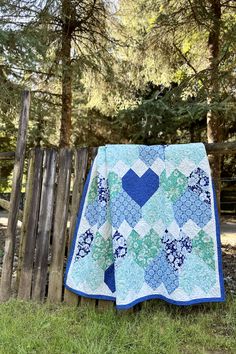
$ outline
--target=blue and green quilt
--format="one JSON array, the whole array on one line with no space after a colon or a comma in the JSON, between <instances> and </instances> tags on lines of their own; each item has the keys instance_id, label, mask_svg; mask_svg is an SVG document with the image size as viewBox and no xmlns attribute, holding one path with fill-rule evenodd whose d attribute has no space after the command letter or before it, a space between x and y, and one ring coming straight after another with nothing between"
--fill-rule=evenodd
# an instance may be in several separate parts
<instances>
[{"instance_id":1,"label":"blue and green quilt","mask_svg":"<svg viewBox=\"0 0 236 354\"><path fill-rule=\"evenodd\" d=\"M65 287L77 294L88 297L115 301L117 308L126 309L141 301L157 298L179 305L189 305L202 302L224 301L224 292L221 257L219 226L216 202L210 172L209 164L204 145L200 143L194 144L164 145L147 146L143 145L108 145L99 148L85 185L76 228L65 275Z\"/></svg>"}]
</instances>

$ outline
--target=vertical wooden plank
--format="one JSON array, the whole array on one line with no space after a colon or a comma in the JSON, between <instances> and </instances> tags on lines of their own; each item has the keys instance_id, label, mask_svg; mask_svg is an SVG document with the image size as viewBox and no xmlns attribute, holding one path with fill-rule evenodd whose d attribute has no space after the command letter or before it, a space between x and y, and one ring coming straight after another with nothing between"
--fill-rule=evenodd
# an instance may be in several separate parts
<instances>
[{"instance_id":1,"label":"vertical wooden plank","mask_svg":"<svg viewBox=\"0 0 236 354\"><path fill-rule=\"evenodd\" d=\"M82 148L75 151L75 157L74 155L75 161L74 172L75 176L74 180L72 197L70 225L67 252L67 256L69 255L71 243L74 233L77 219L77 215L79 208L83 187L85 180L87 166L88 160L88 148ZM64 300L67 304L78 306L78 296L74 293L70 292L69 290L65 289L64 296Z\"/></svg>"},{"instance_id":2,"label":"vertical wooden plank","mask_svg":"<svg viewBox=\"0 0 236 354\"><path fill-rule=\"evenodd\" d=\"M51 149L49 149L44 151L44 159L43 174L40 205L38 224L38 229L36 245L36 255L34 269L33 278L32 299L39 301L44 299L46 285L48 265L48 255L49 245L51 233L53 212L54 206L54 192L56 172L56 164L57 152Z\"/></svg>"},{"instance_id":3,"label":"vertical wooden plank","mask_svg":"<svg viewBox=\"0 0 236 354\"><path fill-rule=\"evenodd\" d=\"M113 301L103 300L98 300L98 304L97 306L100 311L105 311L111 309L115 308L114 307L114 303Z\"/></svg>"},{"instance_id":4,"label":"vertical wooden plank","mask_svg":"<svg viewBox=\"0 0 236 354\"><path fill-rule=\"evenodd\" d=\"M221 166L221 162L222 156L217 154L208 154L208 158L210 166L212 179L214 183L215 192L216 196L217 204L217 211L220 219L221 211L221 207L220 203L221 197L221 168L218 166Z\"/></svg>"},{"instance_id":5,"label":"vertical wooden plank","mask_svg":"<svg viewBox=\"0 0 236 354\"><path fill-rule=\"evenodd\" d=\"M32 152L30 163L29 170L26 193L26 197L24 211L24 220L22 225L21 236L21 243L20 252L18 260L18 278L19 276L18 298L23 299L30 299L31 294L32 280L33 265L35 249L36 239L36 235L38 220L40 200L41 188L43 154L43 150L39 148L35 148Z\"/></svg>"},{"instance_id":6,"label":"vertical wooden plank","mask_svg":"<svg viewBox=\"0 0 236 354\"><path fill-rule=\"evenodd\" d=\"M80 301L79 305L83 307L86 306L88 306L92 308L95 308L96 304L96 299L89 298L85 297L82 297L81 296Z\"/></svg>"},{"instance_id":7,"label":"vertical wooden plank","mask_svg":"<svg viewBox=\"0 0 236 354\"><path fill-rule=\"evenodd\" d=\"M62 301L62 296L63 274L64 266L65 250L67 227L68 210L70 191L71 166L72 158L72 152L68 148L64 148L60 150L59 157L59 175L58 180L55 213L53 233L52 248L52 260L50 268L49 278L48 301L53 303Z\"/></svg>"},{"instance_id":8,"label":"vertical wooden plank","mask_svg":"<svg viewBox=\"0 0 236 354\"><path fill-rule=\"evenodd\" d=\"M30 91L24 91L22 101L22 109L20 117L16 150L15 157L15 161L13 173L13 179L11 195L10 200L10 207L8 219L8 224L7 228L5 245L1 279L0 288L0 301L6 301L10 298L11 292L11 286L12 274L13 262L15 247L16 231L18 214L20 202L21 188L23 172L25 152L26 146L26 136L29 118L30 98Z\"/></svg>"},{"instance_id":9,"label":"vertical wooden plank","mask_svg":"<svg viewBox=\"0 0 236 354\"><path fill-rule=\"evenodd\" d=\"M17 290L17 292L19 287L20 275L22 266L23 256L25 245L26 235L27 231L27 227L30 210L30 202L33 191L34 170L35 162L35 150L30 150L29 154L28 163L28 168L26 180L25 196L23 212L23 217L22 221L20 239L20 243L18 257L17 274L16 278Z\"/></svg>"},{"instance_id":10,"label":"vertical wooden plank","mask_svg":"<svg viewBox=\"0 0 236 354\"><path fill-rule=\"evenodd\" d=\"M25 240L25 236L27 231L27 221L29 216L30 204L30 197L28 197L32 194L33 188L33 175L35 159L34 152L32 149L29 154L28 165L27 177L26 182L26 190L24 203L23 214L22 224L21 229L20 242L18 258L16 285L16 286L18 290L19 284L20 275L22 264L23 256L23 252Z\"/></svg>"}]
</instances>

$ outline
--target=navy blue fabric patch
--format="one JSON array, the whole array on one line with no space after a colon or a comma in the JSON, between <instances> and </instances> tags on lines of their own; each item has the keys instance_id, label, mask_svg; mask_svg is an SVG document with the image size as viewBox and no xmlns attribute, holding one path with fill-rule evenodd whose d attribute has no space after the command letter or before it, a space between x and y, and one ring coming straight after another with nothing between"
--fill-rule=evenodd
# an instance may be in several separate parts
<instances>
[{"instance_id":1,"label":"navy blue fabric patch","mask_svg":"<svg viewBox=\"0 0 236 354\"><path fill-rule=\"evenodd\" d=\"M106 270L104 276L104 281L108 287L112 292L113 293L114 293L116 289L115 287L115 283L114 268L114 263L110 265Z\"/></svg>"},{"instance_id":2,"label":"navy blue fabric patch","mask_svg":"<svg viewBox=\"0 0 236 354\"><path fill-rule=\"evenodd\" d=\"M122 186L123 188L132 199L141 207L148 201L157 190L159 187L159 177L153 170L149 169L140 177L131 169L129 169L129 171L123 176L122 181Z\"/></svg>"},{"instance_id":3,"label":"navy blue fabric patch","mask_svg":"<svg viewBox=\"0 0 236 354\"><path fill-rule=\"evenodd\" d=\"M76 259L79 259L84 257L89 253L91 249L91 245L93 241L94 237L94 236L91 230L89 229L84 233L79 236L79 238L78 247L76 255Z\"/></svg>"}]
</instances>

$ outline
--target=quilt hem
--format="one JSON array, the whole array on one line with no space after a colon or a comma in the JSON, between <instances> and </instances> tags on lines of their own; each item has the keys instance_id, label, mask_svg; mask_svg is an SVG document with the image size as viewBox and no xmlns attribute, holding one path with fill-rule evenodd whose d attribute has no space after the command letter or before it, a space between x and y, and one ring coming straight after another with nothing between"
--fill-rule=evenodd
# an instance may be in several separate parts
<instances>
[{"instance_id":1,"label":"quilt hem","mask_svg":"<svg viewBox=\"0 0 236 354\"><path fill-rule=\"evenodd\" d=\"M203 298L195 299L187 301L179 301L170 299L162 295L158 294L154 294L152 295L148 295L137 299L128 304L120 305L115 304L116 309L121 310L123 310L131 308L139 303L143 302L144 301L156 299L163 300L171 304L181 306L189 306L202 303L219 302L223 302L225 301L225 297L223 294L221 297L209 298ZM89 294L72 288L65 284L65 288L80 296L81 296L93 299L102 300L106 300L110 301L115 302L116 298L105 295L93 294Z\"/></svg>"},{"instance_id":2,"label":"quilt hem","mask_svg":"<svg viewBox=\"0 0 236 354\"><path fill-rule=\"evenodd\" d=\"M65 283L65 288L78 295L81 296L93 299L95 299L115 301L116 299L117 298L113 297L106 295L92 294L88 294L78 290L76 290L70 287L66 284Z\"/></svg>"}]
</instances>

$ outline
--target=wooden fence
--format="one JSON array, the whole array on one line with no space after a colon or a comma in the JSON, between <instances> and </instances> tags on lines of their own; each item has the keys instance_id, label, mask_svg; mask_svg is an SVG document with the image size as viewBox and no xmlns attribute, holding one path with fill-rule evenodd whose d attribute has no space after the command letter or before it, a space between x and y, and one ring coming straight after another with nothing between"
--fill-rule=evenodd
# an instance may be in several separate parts
<instances>
[{"instance_id":1,"label":"wooden fence","mask_svg":"<svg viewBox=\"0 0 236 354\"><path fill-rule=\"evenodd\" d=\"M16 280L13 288L8 286L8 294L4 289L4 296L1 300L6 300L13 295L20 299L41 301L46 300L55 303L63 301L69 304L88 303L95 306L96 300L81 298L63 288L63 279L67 257L75 227L83 185L90 165L96 154L97 148L84 148L74 149L64 148L59 150L35 148L30 151L26 188L20 239L20 246L18 252L18 262ZM100 299L97 303L98 307L112 306L112 303ZM13 263L8 261L10 257L4 257L4 262L10 263L7 268L11 267L10 273L12 274Z\"/></svg>"},{"instance_id":2,"label":"wooden fence","mask_svg":"<svg viewBox=\"0 0 236 354\"><path fill-rule=\"evenodd\" d=\"M29 155L27 180L19 249L17 273L14 289L8 287L8 293L4 288L4 300L8 299L13 293L20 299L41 301L46 300L55 303L63 301L69 304L78 305L78 303L87 304L101 308L114 305L109 301L89 299L80 297L63 288L63 277L65 269L66 261L75 227L81 194L88 170L97 150L96 148L84 148L74 149L64 148L59 150L36 148L31 150ZM8 275L12 273L12 257L8 255L4 260Z\"/></svg>"},{"instance_id":3,"label":"wooden fence","mask_svg":"<svg viewBox=\"0 0 236 354\"><path fill-rule=\"evenodd\" d=\"M51 302L60 302L63 300L68 303L77 304L80 298L63 288L63 278L66 260L74 230L83 186L87 171L96 152L96 149L88 149L84 148L73 150L65 148L58 151L51 149L44 149L36 148L31 151L30 155L22 226L21 233L16 286L17 296L21 299L31 299L39 301L46 299Z\"/></svg>"},{"instance_id":4,"label":"wooden fence","mask_svg":"<svg viewBox=\"0 0 236 354\"><path fill-rule=\"evenodd\" d=\"M63 279L66 262L75 227L82 191L87 172L97 152L97 148L85 148L73 149L65 148L57 150L51 149L34 148L30 152L28 163L28 171L24 206L23 211L19 210L23 169L25 158L26 136L29 114L29 92L25 92L23 96L22 112L21 112L16 152L0 153L0 159L15 159L11 197L9 202L2 201L2 206L9 210L8 221L1 278L0 287L0 301L7 301L13 294L20 299L42 301L46 300L55 303L63 301L71 305L86 304L103 308L114 306L112 302L103 300L97 300L80 297L63 288ZM205 144L208 154L221 154L236 153L236 142L219 144ZM18 256L17 272L14 279L13 275L13 262L16 251L16 238L17 222L20 218L22 222L19 249L17 250ZM16 280L13 287L12 279Z\"/></svg>"}]
</instances>

